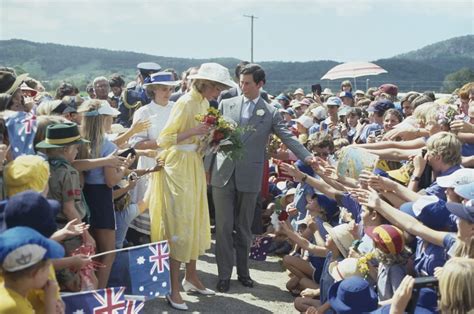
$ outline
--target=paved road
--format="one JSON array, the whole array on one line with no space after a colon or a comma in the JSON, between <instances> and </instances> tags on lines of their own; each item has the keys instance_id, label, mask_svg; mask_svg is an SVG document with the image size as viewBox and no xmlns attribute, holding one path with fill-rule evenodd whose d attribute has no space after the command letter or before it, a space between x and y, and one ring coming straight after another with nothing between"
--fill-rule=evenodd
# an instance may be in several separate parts
<instances>
[{"instance_id":1,"label":"paved road","mask_svg":"<svg viewBox=\"0 0 474 314\"><path fill-rule=\"evenodd\" d=\"M251 276L255 282L254 288L247 288L242 286L237 280L236 274L233 275L229 292L224 294L219 293L214 296L205 296L186 294L182 294L191 312L219 313L297 313L293 306L293 297L285 290L285 284L288 277L281 264L281 258L273 256L269 256L266 261L260 262L250 260ZM217 266L215 262L214 249L214 240L213 245L206 255L201 257L198 263L198 270L205 286L214 289L217 281ZM146 302L144 309L144 313L158 313L162 312L175 313L183 313L173 309L169 306L164 298L158 298Z\"/></svg>"}]
</instances>

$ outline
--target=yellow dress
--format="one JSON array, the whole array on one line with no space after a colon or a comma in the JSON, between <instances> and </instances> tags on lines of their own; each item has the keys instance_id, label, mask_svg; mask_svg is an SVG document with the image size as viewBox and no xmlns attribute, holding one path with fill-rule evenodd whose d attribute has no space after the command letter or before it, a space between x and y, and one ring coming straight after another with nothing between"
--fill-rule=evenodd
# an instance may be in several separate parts
<instances>
[{"instance_id":1,"label":"yellow dress","mask_svg":"<svg viewBox=\"0 0 474 314\"><path fill-rule=\"evenodd\" d=\"M193 136L177 144L177 135L188 129L195 127L200 123L194 117L199 114L205 114L209 106L209 102L198 92L193 88L190 92L180 98L173 108L165 127L159 135L159 146L165 150L159 154L165 163L164 169L153 174L151 182L151 189L148 194L151 225L151 240L156 241L167 239L170 245L170 254L173 259L186 263L197 258L210 248L211 238L205 173L202 156L196 150L200 137Z\"/></svg>"}]
</instances>

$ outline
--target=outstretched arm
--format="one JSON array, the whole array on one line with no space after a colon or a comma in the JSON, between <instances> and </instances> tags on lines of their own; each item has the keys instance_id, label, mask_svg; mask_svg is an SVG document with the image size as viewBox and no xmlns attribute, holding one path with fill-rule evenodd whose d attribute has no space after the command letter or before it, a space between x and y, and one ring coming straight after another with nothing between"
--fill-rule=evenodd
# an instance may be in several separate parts
<instances>
[{"instance_id":1,"label":"outstretched arm","mask_svg":"<svg viewBox=\"0 0 474 314\"><path fill-rule=\"evenodd\" d=\"M447 233L434 230L425 226L415 218L393 207L389 204L381 199L375 190L371 188L368 190L359 189L356 191L359 202L363 205L373 208L393 224L399 228L413 235L418 236L431 243L439 246L443 246L443 241Z\"/></svg>"}]
</instances>

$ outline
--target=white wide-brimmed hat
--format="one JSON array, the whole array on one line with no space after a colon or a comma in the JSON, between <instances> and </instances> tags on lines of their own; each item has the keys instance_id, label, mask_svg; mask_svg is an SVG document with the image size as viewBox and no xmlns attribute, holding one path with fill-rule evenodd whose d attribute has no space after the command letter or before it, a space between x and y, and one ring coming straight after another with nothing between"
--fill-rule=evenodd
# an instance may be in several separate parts
<instances>
[{"instance_id":1,"label":"white wide-brimmed hat","mask_svg":"<svg viewBox=\"0 0 474 314\"><path fill-rule=\"evenodd\" d=\"M203 63L196 74L188 76L188 79L203 79L217 82L226 85L230 87L237 87L237 84L233 81L227 68L217 63Z\"/></svg>"},{"instance_id":2,"label":"white wide-brimmed hat","mask_svg":"<svg viewBox=\"0 0 474 314\"><path fill-rule=\"evenodd\" d=\"M144 82L144 86L154 85L158 85L175 86L179 85L181 81L178 81L174 80L174 77L172 73L168 72L158 72L152 74L148 77L146 78Z\"/></svg>"}]
</instances>

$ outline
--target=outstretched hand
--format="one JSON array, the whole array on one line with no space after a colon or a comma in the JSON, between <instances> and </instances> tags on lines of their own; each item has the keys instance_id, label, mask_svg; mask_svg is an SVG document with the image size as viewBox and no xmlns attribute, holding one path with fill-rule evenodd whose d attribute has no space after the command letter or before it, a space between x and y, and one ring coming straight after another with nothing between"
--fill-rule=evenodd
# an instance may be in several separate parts
<instances>
[{"instance_id":1,"label":"outstretched hand","mask_svg":"<svg viewBox=\"0 0 474 314\"><path fill-rule=\"evenodd\" d=\"M405 310L412 296L413 289L415 280L412 276L406 275L395 292L392 300L391 309L390 313L395 314L401 313L405 313Z\"/></svg>"},{"instance_id":2,"label":"outstretched hand","mask_svg":"<svg viewBox=\"0 0 474 314\"><path fill-rule=\"evenodd\" d=\"M370 187L369 188L368 190L360 189L354 189L353 191L360 204L366 206L370 208L376 209L380 207L381 205L381 200L377 192L377 191Z\"/></svg>"},{"instance_id":3,"label":"outstretched hand","mask_svg":"<svg viewBox=\"0 0 474 314\"><path fill-rule=\"evenodd\" d=\"M126 158L118 155L118 149L117 149L112 152L112 153L107 156L106 155L107 163L108 167L119 168L123 167L125 166Z\"/></svg>"},{"instance_id":4,"label":"outstretched hand","mask_svg":"<svg viewBox=\"0 0 474 314\"><path fill-rule=\"evenodd\" d=\"M284 174L292 177L299 181L303 178L304 174L300 171L293 165L292 165L285 163L280 163L279 166L279 168L282 172Z\"/></svg>"}]
</instances>

